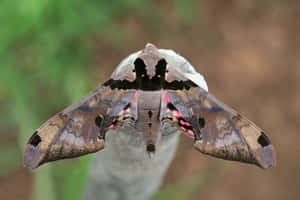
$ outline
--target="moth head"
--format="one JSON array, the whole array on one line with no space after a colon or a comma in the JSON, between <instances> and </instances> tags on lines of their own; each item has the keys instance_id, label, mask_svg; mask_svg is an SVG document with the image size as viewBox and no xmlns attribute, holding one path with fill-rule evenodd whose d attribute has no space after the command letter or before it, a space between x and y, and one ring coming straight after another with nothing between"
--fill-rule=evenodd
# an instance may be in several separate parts
<instances>
[{"instance_id":1,"label":"moth head","mask_svg":"<svg viewBox=\"0 0 300 200\"><path fill-rule=\"evenodd\" d=\"M156 68L160 68L160 65L158 65L161 60L163 60L163 58L156 47L152 44L148 43L142 51L138 56L134 62L135 67L135 71L138 72L137 75L142 77L147 76L151 79L156 76L158 71L160 71L160 70Z\"/></svg>"}]
</instances>

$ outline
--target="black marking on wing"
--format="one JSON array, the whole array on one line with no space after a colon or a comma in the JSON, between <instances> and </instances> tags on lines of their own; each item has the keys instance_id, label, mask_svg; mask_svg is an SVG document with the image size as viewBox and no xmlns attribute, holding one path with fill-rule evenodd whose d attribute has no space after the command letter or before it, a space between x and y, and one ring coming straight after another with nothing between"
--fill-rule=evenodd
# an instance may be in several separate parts
<instances>
[{"instance_id":1,"label":"black marking on wing","mask_svg":"<svg viewBox=\"0 0 300 200\"><path fill-rule=\"evenodd\" d=\"M269 139L264 132L261 132L261 134L258 138L258 143L263 147L268 146L270 144L270 140Z\"/></svg>"},{"instance_id":2,"label":"black marking on wing","mask_svg":"<svg viewBox=\"0 0 300 200\"><path fill-rule=\"evenodd\" d=\"M206 122L205 124L205 119L201 117L199 117L198 120L198 122L200 129L205 127L205 126Z\"/></svg>"},{"instance_id":3,"label":"black marking on wing","mask_svg":"<svg viewBox=\"0 0 300 200\"><path fill-rule=\"evenodd\" d=\"M199 137L196 137L195 130L193 129L199 129L197 124L197 126L195 126L194 122L192 125L190 122L188 122L180 113L180 116L176 116L177 122L179 126L180 127L186 132L191 132L196 138L200 138L200 131L198 131L199 133ZM169 103L168 102L167 107L170 111L177 111L179 113L178 109L171 103ZM194 125L195 127L193 127ZM196 131L197 133L197 130Z\"/></svg>"},{"instance_id":4,"label":"black marking on wing","mask_svg":"<svg viewBox=\"0 0 300 200\"><path fill-rule=\"evenodd\" d=\"M189 80L187 81L182 81L174 80L176 81L169 82L165 81L164 84L163 88L165 89L174 90L188 90L193 87L198 87L195 83Z\"/></svg>"},{"instance_id":5,"label":"black marking on wing","mask_svg":"<svg viewBox=\"0 0 300 200\"><path fill-rule=\"evenodd\" d=\"M151 110L149 110L148 113L148 117L151 118L153 114Z\"/></svg>"},{"instance_id":6,"label":"black marking on wing","mask_svg":"<svg viewBox=\"0 0 300 200\"><path fill-rule=\"evenodd\" d=\"M186 130L190 130L193 131L193 127L191 125L187 125L187 122L189 124L183 117L179 117L178 120L178 125L186 129Z\"/></svg>"},{"instance_id":7,"label":"black marking on wing","mask_svg":"<svg viewBox=\"0 0 300 200\"><path fill-rule=\"evenodd\" d=\"M123 110L126 110L131 107L131 103L128 103L124 108Z\"/></svg>"},{"instance_id":8,"label":"black marking on wing","mask_svg":"<svg viewBox=\"0 0 300 200\"><path fill-rule=\"evenodd\" d=\"M110 79L104 83L103 86L108 87L106 86L110 86L111 89L138 89L137 85L136 80L132 82L131 82L127 80L118 80Z\"/></svg>"},{"instance_id":9,"label":"black marking on wing","mask_svg":"<svg viewBox=\"0 0 300 200\"><path fill-rule=\"evenodd\" d=\"M134 67L133 73L136 73L136 78L133 82L126 80L118 80L110 79L103 84L103 86L108 86L112 89L139 89L145 91L154 91L162 89L177 90L188 90L193 87L198 87L195 83L189 80L185 81L180 80L176 80L171 82L166 81L165 78L167 71L166 69L167 63L164 59L159 60L156 66L156 72L155 76L150 79L148 75L146 70L146 66L142 59L138 58L137 58L134 63L135 69Z\"/></svg>"},{"instance_id":10,"label":"black marking on wing","mask_svg":"<svg viewBox=\"0 0 300 200\"><path fill-rule=\"evenodd\" d=\"M35 131L34 133L30 138L28 143L35 147L41 142L41 138L38 134L37 135L38 131Z\"/></svg>"},{"instance_id":11,"label":"black marking on wing","mask_svg":"<svg viewBox=\"0 0 300 200\"><path fill-rule=\"evenodd\" d=\"M171 103L168 103L167 106L167 108L171 110L172 111L176 110L177 112L177 108Z\"/></svg>"},{"instance_id":12,"label":"black marking on wing","mask_svg":"<svg viewBox=\"0 0 300 200\"><path fill-rule=\"evenodd\" d=\"M105 130L110 119L108 116L105 116L103 120L102 119L102 124L103 124L101 128L100 127L99 135L99 137L98 135L99 139L105 139ZM112 117L112 119L118 118L116 117ZM115 121L117 120L112 120L112 123Z\"/></svg>"},{"instance_id":13,"label":"black marking on wing","mask_svg":"<svg viewBox=\"0 0 300 200\"><path fill-rule=\"evenodd\" d=\"M95 123L98 128L100 128L102 124L103 120L103 116L99 115L95 118Z\"/></svg>"},{"instance_id":14,"label":"black marking on wing","mask_svg":"<svg viewBox=\"0 0 300 200\"><path fill-rule=\"evenodd\" d=\"M150 79L148 75L146 70L146 66L141 58L137 58L134 63L136 71L136 81L138 84L138 88L142 90L151 91L156 90L160 90L162 87L163 82L165 81L166 65L167 64L165 60L163 59L159 60L156 66L156 72L155 76Z\"/></svg>"},{"instance_id":15,"label":"black marking on wing","mask_svg":"<svg viewBox=\"0 0 300 200\"><path fill-rule=\"evenodd\" d=\"M193 116L191 121L195 131L194 134L195 132L194 137L195 135L195 140L202 140L201 131L199 130L205 126L205 120L202 118L200 119L199 117L198 121L198 123L196 118L197 117ZM203 119L203 121L201 120Z\"/></svg>"}]
</instances>

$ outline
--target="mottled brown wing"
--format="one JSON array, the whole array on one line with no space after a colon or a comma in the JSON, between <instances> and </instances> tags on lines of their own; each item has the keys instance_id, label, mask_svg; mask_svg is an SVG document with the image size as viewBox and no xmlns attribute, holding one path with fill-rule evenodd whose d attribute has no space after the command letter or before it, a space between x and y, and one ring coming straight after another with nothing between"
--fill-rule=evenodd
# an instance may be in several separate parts
<instances>
[{"instance_id":1,"label":"mottled brown wing","mask_svg":"<svg viewBox=\"0 0 300 200\"><path fill-rule=\"evenodd\" d=\"M255 164L262 168L266 169L275 166L276 161L274 148L266 134L259 128L256 125L222 103L199 86L190 84L189 86L181 90L165 90L164 101L167 108L164 113L165 116L172 114L173 120L170 117L168 122L176 126L189 135L195 137L194 147L201 152L212 156L228 160L238 161ZM173 69L169 67L169 77L172 76ZM176 78L184 75L176 72Z\"/></svg>"},{"instance_id":2,"label":"mottled brown wing","mask_svg":"<svg viewBox=\"0 0 300 200\"><path fill-rule=\"evenodd\" d=\"M104 140L101 134L105 133L105 132L112 122L114 116L118 114L126 105L135 92L135 90L113 90L109 87L101 86L73 105L70 106L54 116L47 121L39 128L33 134L26 145L24 153L24 164L26 167L35 168L46 162L67 158L71 158L98 151L104 148Z\"/></svg>"}]
</instances>

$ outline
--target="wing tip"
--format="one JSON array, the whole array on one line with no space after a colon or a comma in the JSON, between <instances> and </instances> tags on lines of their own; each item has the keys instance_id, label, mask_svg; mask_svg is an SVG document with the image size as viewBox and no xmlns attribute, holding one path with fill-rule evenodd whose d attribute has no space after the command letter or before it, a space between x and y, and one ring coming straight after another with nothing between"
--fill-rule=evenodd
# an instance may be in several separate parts
<instances>
[{"instance_id":1,"label":"wing tip","mask_svg":"<svg viewBox=\"0 0 300 200\"><path fill-rule=\"evenodd\" d=\"M257 165L263 169L275 168L277 162L275 149L274 149L273 145L269 144L268 146L262 148L261 152L262 156L261 155L262 159L258 159L261 157L258 157L257 161Z\"/></svg>"},{"instance_id":2,"label":"wing tip","mask_svg":"<svg viewBox=\"0 0 300 200\"><path fill-rule=\"evenodd\" d=\"M69 158L78 157L88 153L93 153L99 151L103 149L105 145L105 141L103 139L99 139L92 149L89 149L87 152L73 156L70 155L66 157L60 157L50 158L48 157L46 152L40 150L39 146L35 146L29 143L27 143L23 154L23 163L24 167L32 169L32 170L37 168L43 164L52 161L59 160Z\"/></svg>"},{"instance_id":3,"label":"wing tip","mask_svg":"<svg viewBox=\"0 0 300 200\"><path fill-rule=\"evenodd\" d=\"M265 170L272 168L276 166L276 154L274 148L271 144L265 147L258 154L250 155L249 153L249 157L244 157L247 159L231 159L225 158L223 154L222 153L223 157L217 154L213 151L213 147L209 145L205 145L199 140L195 140L193 144L194 148L204 154L219 158L226 160L241 162L251 164L253 164Z\"/></svg>"},{"instance_id":4,"label":"wing tip","mask_svg":"<svg viewBox=\"0 0 300 200\"><path fill-rule=\"evenodd\" d=\"M38 158L38 156L37 149L33 146L29 144L27 144L24 151L23 158L23 163L24 167L26 167L32 169L36 169L41 164Z\"/></svg>"}]
</instances>

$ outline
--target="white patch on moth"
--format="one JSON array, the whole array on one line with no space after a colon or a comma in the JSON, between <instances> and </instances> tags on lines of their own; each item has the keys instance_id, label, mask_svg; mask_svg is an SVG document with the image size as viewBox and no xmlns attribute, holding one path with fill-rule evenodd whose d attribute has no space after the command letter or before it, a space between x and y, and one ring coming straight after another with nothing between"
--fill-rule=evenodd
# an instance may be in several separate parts
<instances>
[{"instance_id":1,"label":"white patch on moth","mask_svg":"<svg viewBox=\"0 0 300 200\"><path fill-rule=\"evenodd\" d=\"M77 138L72 134L68 134L67 136L69 142L70 141L71 144L75 142L73 141Z\"/></svg>"},{"instance_id":2,"label":"white patch on moth","mask_svg":"<svg viewBox=\"0 0 300 200\"><path fill-rule=\"evenodd\" d=\"M216 144L216 148L220 148L225 146L224 145L223 139L217 139L216 142L215 146Z\"/></svg>"},{"instance_id":3,"label":"white patch on moth","mask_svg":"<svg viewBox=\"0 0 300 200\"><path fill-rule=\"evenodd\" d=\"M69 144L73 144L76 139L76 138L72 133L68 133L68 132L66 129L61 135L60 139L66 143Z\"/></svg>"},{"instance_id":4,"label":"white patch on moth","mask_svg":"<svg viewBox=\"0 0 300 200\"><path fill-rule=\"evenodd\" d=\"M71 120L73 120L72 123L73 126L76 126L77 129L78 127L79 131L82 127L84 123L82 122L84 122L83 117L82 115L79 115L75 117Z\"/></svg>"},{"instance_id":5,"label":"white patch on moth","mask_svg":"<svg viewBox=\"0 0 300 200\"><path fill-rule=\"evenodd\" d=\"M225 118L221 117L215 119L216 121L216 127L219 133L220 133L219 136L219 137L223 138L225 134L227 129L228 129L228 124L227 124L228 122Z\"/></svg>"},{"instance_id":6,"label":"white patch on moth","mask_svg":"<svg viewBox=\"0 0 300 200\"><path fill-rule=\"evenodd\" d=\"M68 131L65 130L61 133L60 140L64 141L66 137L66 134L64 134Z\"/></svg>"},{"instance_id":7,"label":"white patch on moth","mask_svg":"<svg viewBox=\"0 0 300 200\"><path fill-rule=\"evenodd\" d=\"M218 138L216 141L216 147L219 148L225 146L229 146L233 144L240 143L240 138L237 133L237 132L233 130L230 134L225 134L223 133L225 136L221 138Z\"/></svg>"},{"instance_id":8,"label":"white patch on moth","mask_svg":"<svg viewBox=\"0 0 300 200\"><path fill-rule=\"evenodd\" d=\"M142 51L139 51L131 54L127 57L121 61L121 62L114 71L112 75L113 76L114 76L119 73L119 72L123 70L124 67L128 67L130 65L134 64L134 62L135 60Z\"/></svg>"},{"instance_id":9,"label":"white patch on moth","mask_svg":"<svg viewBox=\"0 0 300 200\"><path fill-rule=\"evenodd\" d=\"M166 49L159 49L158 51L160 52L162 56L166 59L168 64L174 67L181 72L189 79L202 88L207 91L208 91L208 87L206 82L203 76L195 70L193 66L183 57L172 50Z\"/></svg>"},{"instance_id":10,"label":"white patch on moth","mask_svg":"<svg viewBox=\"0 0 300 200\"><path fill-rule=\"evenodd\" d=\"M84 146L85 143L83 138L82 137L78 137L76 138L74 143L76 144L74 145L80 146Z\"/></svg>"},{"instance_id":11,"label":"white patch on moth","mask_svg":"<svg viewBox=\"0 0 300 200\"><path fill-rule=\"evenodd\" d=\"M231 145L235 143L239 143L240 141L240 139L237 132L232 128L229 122L226 118L220 117L216 119L216 127L219 133L218 137L216 141L216 146L219 147L227 146Z\"/></svg>"},{"instance_id":12,"label":"white patch on moth","mask_svg":"<svg viewBox=\"0 0 300 200\"><path fill-rule=\"evenodd\" d=\"M227 145L231 145L235 143L240 143L240 139L236 131L234 131L230 134L232 135L226 135L224 139L224 143Z\"/></svg>"}]
</instances>

